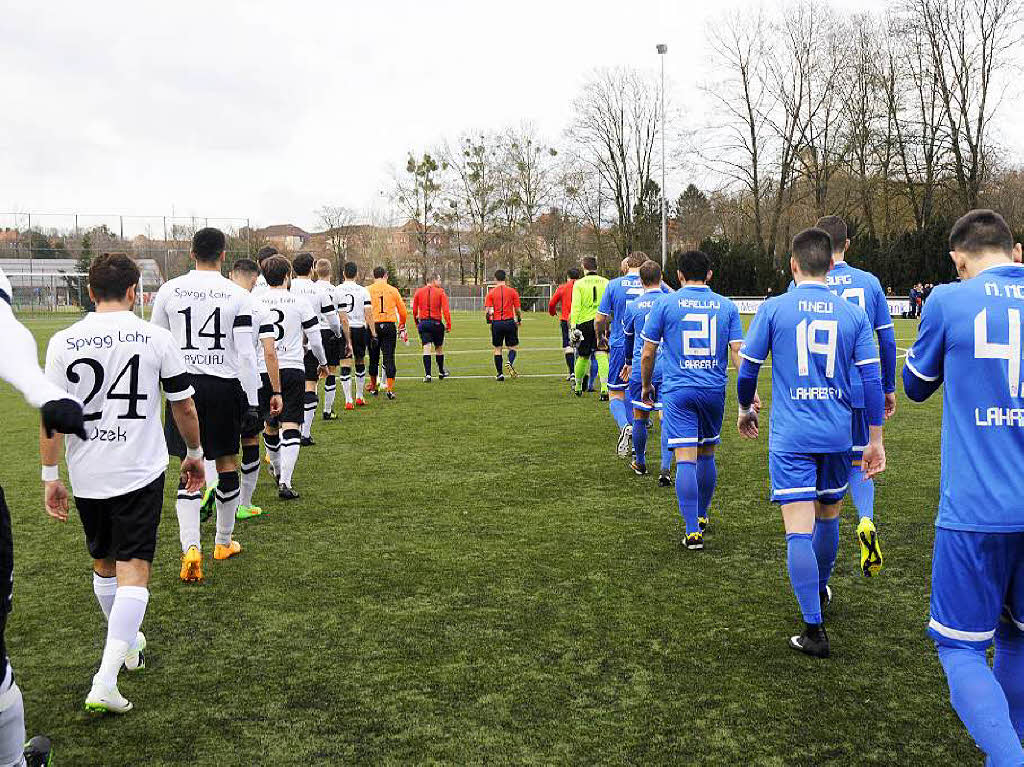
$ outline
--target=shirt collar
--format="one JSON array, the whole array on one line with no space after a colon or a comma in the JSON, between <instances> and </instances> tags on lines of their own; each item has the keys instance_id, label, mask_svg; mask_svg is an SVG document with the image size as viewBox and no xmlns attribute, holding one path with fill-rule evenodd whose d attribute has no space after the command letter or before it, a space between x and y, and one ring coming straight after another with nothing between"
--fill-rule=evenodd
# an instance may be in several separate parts
<instances>
[{"instance_id":1,"label":"shirt collar","mask_svg":"<svg viewBox=\"0 0 1024 767\"><path fill-rule=\"evenodd\" d=\"M710 291L710 286L706 285L684 285L683 288L686 289L702 290L706 290ZM660 286L659 289L660 291Z\"/></svg>"},{"instance_id":2,"label":"shirt collar","mask_svg":"<svg viewBox=\"0 0 1024 767\"><path fill-rule=\"evenodd\" d=\"M979 272L977 276L983 273L996 269L1000 269L1008 267L1012 267L1017 269L1024 268L1024 264L1013 262L1007 262L1005 263L997 264L987 267Z\"/></svg>"},{"instance_id":3,"label":"shirt collar","mask_svg":"<svg viewBox=\"0 0 1024 767\"><path fill-rule=\"evenodd\" d=\"M827 284L809 280L798 284L795 286L799 289L804 288L820 288L826 290L831 291Z\"/></svg>"}]
</instances>

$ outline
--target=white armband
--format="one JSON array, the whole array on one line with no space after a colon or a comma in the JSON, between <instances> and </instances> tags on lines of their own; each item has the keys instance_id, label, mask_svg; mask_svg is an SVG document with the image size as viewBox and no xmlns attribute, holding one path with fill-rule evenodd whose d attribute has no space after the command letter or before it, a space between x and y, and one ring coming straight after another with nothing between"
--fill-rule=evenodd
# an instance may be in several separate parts
<instances>
[{"instance_id":1,"label":"white armband","mask_svg":"<svg viewBox=\"0 0 1024 767\"><path fill-rule=\"evenodd\" d=\"M42 466L41 478L43 482L48 482L59 480L59 469L57 465L45 466Z\"/></svg>"},{"instance_id":2,"label":"white armband","mask_svg":"<svg viewBox=\"0 0 1024 767\"><path fill-rule=\"evenodd\" d=\"M754 412L752 404L750 406L744 407L741 404L738 409L738 413L739 417L744 417L752 415Z\"/></svg>"}]
</instances>

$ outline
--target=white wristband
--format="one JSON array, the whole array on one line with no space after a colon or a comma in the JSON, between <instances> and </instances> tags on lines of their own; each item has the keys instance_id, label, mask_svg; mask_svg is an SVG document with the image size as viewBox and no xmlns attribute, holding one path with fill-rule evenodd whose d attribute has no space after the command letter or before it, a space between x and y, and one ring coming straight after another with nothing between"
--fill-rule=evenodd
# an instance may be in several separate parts
<instances>
[{"instance_id":1,"label":"white wristband","mask_svg":"<svg viewBox=\"0 0 1024 767\"><path fill-rule=\"evenodd\" d=\"M188 448L185 456L189 459L203 459L204 455L203 450L201 446L194 448Z\"/></svg>"},{"instance_id":2,"label":"white wristband","mask_svg":"<svg viewBox=\"0 0 1024 767\"><path fill-rule=\"evenodd\" d=\"M47 482L59 480L59 470L57 465L47 466L43 465L41 475L42 481Z\"/></svg>"},{"instance_id":3,"label":"white wristband","mask_svg":"<svg viewBox=\"0 0 1024 767\"><path fill-rule=\"evenodd\" d=\"M753 413L753 409L752 405L750 406L744 407L741 405L738 409L738 415L741 417L749 416Z\"/></svg>"}]
</instances>

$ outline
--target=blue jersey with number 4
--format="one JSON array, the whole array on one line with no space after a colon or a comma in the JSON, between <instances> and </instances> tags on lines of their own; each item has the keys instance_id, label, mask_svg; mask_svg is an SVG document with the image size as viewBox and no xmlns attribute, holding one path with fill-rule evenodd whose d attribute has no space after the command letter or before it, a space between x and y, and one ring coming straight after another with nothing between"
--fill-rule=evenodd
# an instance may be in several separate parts
<instances>
[{"instance_id":1,"label":"blue jersey with number 4","mask_svg":"<svg viewBox=\"0 0 1024 767\"><path fill-rule=\"evenodd\" d=\"M610 280L603 295L598 309L599 313L612 318L609 334L609 344L612 348L624 343L623 324L627 304L645 292L639 274L628 274Z\"/></svg>"},{"instance_id":2,"label":"blue jersey with number 4","mask_svg":"<svg viewBox=\"0 0 1024 767\"><path fill-rule=\"evenodd\" d=\"M864 311L835 295L825 284L807 281L786 294L765 302L757 311L741 353L744 358L762 365L770 353L772 358L772 391L769 444L771 450L800 453L825 453L848 451L851 446L851 380L855 366L877 363L879 359L868 318Z\"/></svg>"},{"instance_id":3,"label":"blue jersey with number 4","mask_svg":"<svg viewBox=\"0 0 1024 767\"><path fill-rule=\"evenodd\" d=\"M647 291L627 304L624 317L622 322L624 335L634 339L632 359L628 362L632 367L634 377L639 377L640 365L643 347L643 341L641 337L647 318L657 301L663 293L659 287Z\"/></svg>"},{"instance_id":4,"label":"blue jersey with number 4","mask_svg":"<svg viewBox=\"0 0 1024 767\"><path fill-rule=\"evenodd\" d=\"M917 338L905 364L911 373L925 381L942 381L944 386L942 419L940 500L936 526L955 530L997 532L1024 532L1024 386L1022 382L1022 323L1024 319L1024 267L1010 263L988 269L964 283L936 286L926 302Z\"/></svg>"},{"instance_id":5,"label":"blue jersey with number 4","mask_svg":"<svg viewBox=\"0 0 1024 767\"><path fill-rule=\"evenodd\" d=\"M642 333L642 339L660 344L662 380L661 394L687 387L722 389L726 386L729 343L743 340L742 326L737 308L731 300L714 292L707 286L683 286L678 291L659 297L647 318Z\"/></svg>"}]
</instances>

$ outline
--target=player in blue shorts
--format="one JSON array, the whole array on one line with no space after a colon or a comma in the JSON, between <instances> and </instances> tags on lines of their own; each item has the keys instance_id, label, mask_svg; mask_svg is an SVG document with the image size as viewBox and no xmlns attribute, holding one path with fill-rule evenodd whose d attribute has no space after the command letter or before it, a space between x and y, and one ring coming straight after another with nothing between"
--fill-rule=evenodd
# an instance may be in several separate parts
<instances>
[{"instance_id":1,"label":"player in blue shorts","mask_svg":"<svg viewBox=\"0 0 1024 767\"><path fill-rule=\"evenodd\" d=\"M595 329L598 339L608 336L609 360L609 408L619 429L617 452L620 457L629 457L631 444L631 420L625 394L627 382L622 379L620 374L626 362L622 321L625 315L626 304L644 292L639 275L639 267L648 260L646 254L634 251L622 263L623 275L610 280L602 296L595 319Z\"/></svg>"},{"instance_id":2,"label":"player in blue shorts","mask_svg":"<svg viewBox=\"0 0 1024 767\"><path fill-rule=\"evenodd\" d=\"M833 266L826 277L826 283L833 293L865 310L877 337L885 405L885 414L887 419L895 413L896 404L895 389L897 352L893 326L886 297L878 279L872 273L850 266L845 260L845 254L850 246L846 222L838 216L827 216L818 220L815 226L829 233L833 243ZM868 439L868 423L860 377L855 368L851 378L852 434L851 466L849 476L849 494L859 514L857 535L861 550L861 571L865 577L877 575L884 563L874 522L875 483L860 470L861 456Z\"/></svg>"},{"instance_id":3,"label":"player in blue shorts","mask_svg":"<svg viewBox=\"0 0 1024 767\"><path fill-rule=\"evenodd\" d=\"M703 550L709 505L718 481L714 453L719 442L724 411L728 356L731 351L736 364L743 335L738 310L732 301L713 292L706 284L711 276L709 257L700 251L688 251L674 256L681 285L679 291L661 296L650 311L642 332L644 343L640 360L641 376L641 406L652 407L654 402L654 374L656 357L660 355L662 380L658 396L662 404L662 427L677 462L676 487L680 513L686 525L685 547L691 550Z\"/></svg>"},{"instance_id":4,"label":"player in blue shorts","mask_svg":"<svg viewBox=\"0 0 1024 767\"><path fill-rule=\"evenodd\" d=\"M832 595L828 585L838 546L836 519L848 485L852 403L850 397L852 368L859 367L869 421L869 440L863 454L861 470L870 477L885 469L883 440L884 404L877 353L866 313L834 295L825 283L834 251L829 233L814 227L798 234L793 241L790 265L797 288L763 304L756 314L741 352L743 359L738 378L739 432L748 439L758 437L758 412L752 408L758 373L768 356L772 356L772 412L769 435L769 472L772 502L780 504L786 531L789 576L806 624L803 633L790 639L791 648L822 659L831 652L822 614Z\"/></svg>"},{"instance_id":5,"label":"player in blue shorts","mask_svg":"<svg viewBox=\"0 0 1024 767\"><path fill-rule=\"evenodd\" d=\"M1024 414L1022 376L1022 323L1024 316L1024 267L1015 262L1022 254L1003 218L990 210L973 210L957 221L950 234L950 252L963 283L936 286L926 304L915 341L902 372L905 391L910 400L923 401L944 383L941 446L941 482L933 558L929 630L949 684L952 705L991 765L1024 765L1024 621L1024 472L1020 469L1024 447ZM989 668L985 652L995 642L994 666Z\"/></svg>"},{"instance_id":6,"label":"player in blue shorts","mask_svg":"<svg viewBox=\"0 0 1024 767\"><path fill-rule=\"evenodd\" d=\"M662 295L661 284L662 271L660 265L652 261L647 261L641 267L639 273L644 292L626 305L625 315L622 321L624 337L626 365L622 368L620 378L627 381L627 402L632 409L632 436L634 459L630 467L639 476L647 475L646 452L650 413L658 407L657 392L660 387L660 367L656 364L652 380L653 395L650 403L642 402L641 367L641 358L643 343L635 341L641 333L647 318L658 298ZM662 477L667 474L666 467L670 469L672 459L664 454L670 451L663 445L662 466Z\"/></svg>"}]
</instances>

